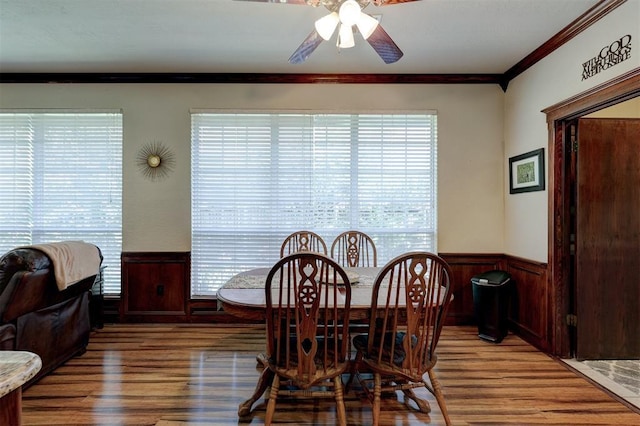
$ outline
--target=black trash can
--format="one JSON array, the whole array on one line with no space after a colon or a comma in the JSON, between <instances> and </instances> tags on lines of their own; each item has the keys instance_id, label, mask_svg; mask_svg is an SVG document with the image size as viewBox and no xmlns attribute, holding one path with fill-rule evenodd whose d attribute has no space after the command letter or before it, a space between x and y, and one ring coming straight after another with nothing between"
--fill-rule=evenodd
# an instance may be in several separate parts
<instances>
[{"instance_id":1,"label":"black trash can","mask_svg":"<svg viewBox=\"0 0 640 426\"><path fill-rule=\"evenodd\" d=\"M508 332L508 315L509 297L511 285L511 277L509 273L499 270L493 270L475 276L471 279L473 291L474 310L478 328L478 336L484 340L495 343L500 343Z\"/></svg>"}]
</instances>

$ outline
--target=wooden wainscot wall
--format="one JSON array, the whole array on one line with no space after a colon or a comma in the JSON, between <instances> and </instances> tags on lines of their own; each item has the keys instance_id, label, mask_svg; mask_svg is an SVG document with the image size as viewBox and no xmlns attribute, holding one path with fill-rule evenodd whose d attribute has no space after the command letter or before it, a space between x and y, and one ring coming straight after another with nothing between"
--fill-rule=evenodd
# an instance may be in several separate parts
<instances>
[{"instance_id":1,"label":"wooden wainscot wall","mask_svg":"<svg viewBox=\"0 0 640 426\"><path fill-rule=\"evenodd\" d=\"M190 299L190 252L122 252L121 258L122 293L120 297L105 297L104 306L104 317L106 322L135 323L213 323L238 322L237 319L217 309L216 299L206 298Z\"/></svg>"},{"instance_id":2,"label":"wooden wainscot wall","mask_svg":"<svg viewBox=\"0 0 640 426\"><path fill-rule=\"evenodd\" d=\"M122 295L120 302L120 322L187 322L189 315L190 252L176 252L136 253L126 252L121 255Z\"/></svg>"},{"instance_id":3,"label":"wooden wainscot wall","mask_svg":"<svg viewBox=\"0 0 640 426\"><path fill-rule=\"evenodd\" d=\"M506 271L510 274L513 282L511 287L509 313L509 329L542 351L548 352L551 347L551 332L552 318L550 310L550 294L547 276L547 264L532 261L502 254L463 254L441 253L440 255L450 264L454 277L454 299L448 313L448 324L456 325L471 324L475 323L473 300L473 292L471 280L474 276L494 269Z\"/></svg>"},{"instance_id":4,"label":"wooden wainscot wall","mask_svg":"<svg viewBox=\"0 0 640 426\"><path fill-rule=\"evenodd\" d=\"M511 298L510 320L511 324L511 330L528 342L545 352L550 352L552 347L552 332L554 319L551 308L551 294L546 263L533 262L528 260L505 255L506 271L510 273L515 282L514 291Z\"/></svg>"},{"instance_id":5,"label":"wooden wainscot wall","mask_svg":"<svg viewBox=\"0 0 640 426\"><path fill-rule=\"evenodd\" d=\"M455 325L472 324L475 322L474 315L473 294L471 280L474 276L488 271L498 269L504 270L504 256L501 254L450 254L440 253L440 256L444 258L451 267L453 274L453 287L454 299L449 309L447 324Z\"/></svg>"},{"instance_id":6,"label":"wooden wainscot wall","mask_svg":"<svg viewBox=\"0 0 640 426\"><path fill-rule=\"evenodd\" d=\"M242 321L218 309L215 299L191 299L189 290L190 276L190 252L160 253L122 253L122 297L105 300L105 318L111 322L147 323L152 322L219 323L235 323ZM507 271L513 281L510 295L509 318L509 329L542 351L549 352L552 345L552 321L549 284L546 264L502 254L475 254L439 253L450 265L453 271L454 299L449 310L447 325L475 324L472 278L476 275L495 269Z\"/></svg>"}]
</instances>

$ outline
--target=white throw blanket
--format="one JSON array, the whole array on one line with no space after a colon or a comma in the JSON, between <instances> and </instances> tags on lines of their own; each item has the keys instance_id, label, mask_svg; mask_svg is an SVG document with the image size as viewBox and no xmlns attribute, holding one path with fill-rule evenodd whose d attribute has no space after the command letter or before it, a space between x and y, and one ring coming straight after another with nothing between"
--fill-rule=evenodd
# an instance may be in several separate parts
<instances>
[{"instance_id":1,"label":"white throw blanket","mask_svg":"<svg viewBox=\"0 0 640 426\"><path fill-rule=\"evenodd\" d=\"M57 286L60 291L64 290L68 287L88 277L98 273L101 261L99 250L95 245L81 241L64 241L54 243L38 244L27 247L39 250L45 253L50 259L52 263Z\"/></svg>"}]
</instances>

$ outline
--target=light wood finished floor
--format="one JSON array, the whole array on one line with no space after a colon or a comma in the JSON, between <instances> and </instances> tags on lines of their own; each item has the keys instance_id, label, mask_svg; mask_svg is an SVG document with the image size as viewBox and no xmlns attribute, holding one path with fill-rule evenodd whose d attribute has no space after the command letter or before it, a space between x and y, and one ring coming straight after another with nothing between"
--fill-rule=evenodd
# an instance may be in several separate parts
<instances>
[{"instance_id":1,"label":"light wood finished floor","mask_svg":"<svg viewBox=\"0 0 640 426\"><path fill-rule=\"evenodd\" d=\"M73 359L23 393L23 424L28 425L208 425L244 423L237 418L238 405L252 394L259 372L256 368L256 355L264 348L264 328L255 326L232 326L172 325L109 325L92 333L88 351L81 356ZM499 345L479 341L475 328L446 326L440 344L437 372L446 397L452 422L456 425L640 425L640 413L634 411L559 362L537 351L517 337L510 335ZM284 401L278 403L275 422L279 424L335 424L334 404L328 401ZM424 390L418 394L429 399L432 409L430 416L405 407L402 396L383 402L381 423L385 425L442 425L443 421L435 399ZM371 421L370 403L355 389L346 396L348 423L354 425L368 425ZM260 399L252 417L243 424L263 424L265 410L264 399Z\"/></svg>"}]
</instances>

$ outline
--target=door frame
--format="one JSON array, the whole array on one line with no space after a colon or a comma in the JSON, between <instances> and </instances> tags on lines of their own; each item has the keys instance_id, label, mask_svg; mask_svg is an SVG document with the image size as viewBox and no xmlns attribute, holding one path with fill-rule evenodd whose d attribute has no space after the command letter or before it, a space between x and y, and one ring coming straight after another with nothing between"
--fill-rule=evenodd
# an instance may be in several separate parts
<instances>
[{"instance_id":1,"label":"door frame","mask_svg":"<svg viewBox=\"0 0 640 426\"><path fill-rule=\"evenodd\" d=\"M566 145L569 143L568 130L569 122L591 113L635 97L640 96L640 68L636 68L628 72L582 93L542 110L546 114L548 129L548 218L548 269L550 296L550 339L549 346L551 354L560 357L570 357L572 348L569 328L566 321L567 315L572 312L571 300L572 284L569 273L571 259L570 254L570 211L569 200L570 192L567 165L571 154Z\"/></svg>"}]
</instances>

